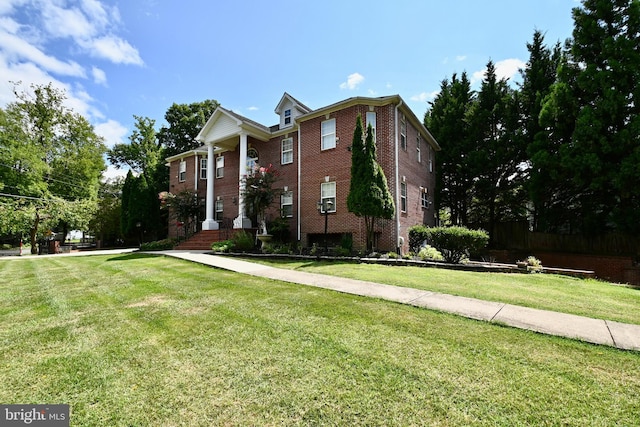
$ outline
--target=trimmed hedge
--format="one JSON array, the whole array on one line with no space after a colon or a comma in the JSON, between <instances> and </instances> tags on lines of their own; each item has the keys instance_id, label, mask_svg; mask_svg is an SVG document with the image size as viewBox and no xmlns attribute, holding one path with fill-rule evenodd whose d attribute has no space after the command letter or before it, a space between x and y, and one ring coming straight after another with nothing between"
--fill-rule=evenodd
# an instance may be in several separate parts
<instances>
[{"instance_id":1,"label":"trimmed hedge","mask_svg":"<svg viewBox=\"0 0 640 427\"><path fill-rule=\"evenodd\" d=\"M177 243L177 239L171 238L166 239L152 242L142 243L140 249L144 251L152 251L171 250Z\"/></svg>"},{"instance_id":2,"label":"trimmed hedge","mask_svg":"<svg viewBox=\"0 0 640 427\"><path fill-rule=\"evenodd\" d=\"M419 225L409 228L409 242L410 248L414 253L418 253L422 245L426 242L440 251L446 262L453 263L458 263L466 256L473 252L476 252L482 249L488 244L489 236L487 232L483 230L472 230L465 227L427 227Z\"/></svg>"}]
</instances>

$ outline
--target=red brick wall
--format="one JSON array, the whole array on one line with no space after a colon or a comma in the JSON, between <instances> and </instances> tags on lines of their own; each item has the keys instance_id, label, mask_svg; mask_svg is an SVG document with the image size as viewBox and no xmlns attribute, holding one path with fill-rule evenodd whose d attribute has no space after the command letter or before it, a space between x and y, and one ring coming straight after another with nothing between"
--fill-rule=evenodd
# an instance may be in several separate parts
<instances>
[{"instance_id":1,"label":"red brick wall","mask_svg":"<svg viewBox=\"0 0 640 427\"><path fill-rule=\"evenodd\" d=\"M278 174L278 179L275 185L276 188L283 189L287 187L289 191L293 191L293 217L288 219L291 240L296 242L297 236L297 169L298 137L297 130L292 129L290 132L274 137L266 142L259 141L250 139L250 145L256 148L259 152L258 164L265 167L271 166ZM293 138L293 163L281 164L281 144L282 140L288 138ZM270 221L280 216L280 202L279 197L273 204L271 208L266 212L268 220Z\"/></svg>"},{"instance_id":2,"label":"red brick wall","mask_svg":"<svg viewBox=\"0 0 640 427\"><path fill-rule=\"evenodd\" d=\"M427 141L421 136L420 140L421 156L421 162L418 161L417 142L418 130L407 120L407 139L406 150L402 149L400 142L400 123L398 124L399 164L399 179L401 183L404 176L407 189L407 207L406 212L401 212L400 202L397 207L400 217L400 234L404 240L403 251L408 251L408 228L418 224L435 225L434 209L432 204L428 209L422 208L421 197L421 187L426 188L431 202L435 192L435 165L433 164L430 172L429 165L429 153L431 149ZM401 121L401 111L397 120Z\"/></svg>"},{"instance_id":3,"label":"red brick wall","mask_svg":"<svg viewBox=\"0 0 640 427\"><path fill-rule=\"evenodd\" d=\"M179 172L180 160L175 160L170 163L170 177L169 192L173 194L177 194L185 190L194 191L196 190L196 170L198 174L197 179L197 192L199 196L204 198L206 194L206 180L200 179L200 160L201 156L198 156L198 165L195 164L195 157L192 155L184 158L186 165L186 171L185 180L181 182L179 179ZM168 228L168 237L174 237L178 234L178 229L175 218L170 212Z\"/></svg>"},{"instance_id":4,"label":"red brick wall","mask_svg":"<svg viewBox=\"0 0 640 427\"><path fill-rule=\"evenodd\" d=\"M288 220L293 241L297 238L297 212L300 205L301 219L301 245L309 246L309 234L324 234L324 216L317 211L317 203L320 199L320 189L327 176L336 183L336 212L328 215L328 232L336 236L351 232L355 249L363 249L366 241L364 221L348 211L346 203L350 185L351 153L350 149L357 116L361 115L364 123L369 106L363 104L330 113L328 117L336 120L336 148L321 150L321 122L327 119L325 115L300 123L302 172L300 177L302 190L298 201L298 133L296 129L265 142L249 137L248 147L257 149L259 154L258 163L262 166L272 165L281 174L277 186L281 188L287 186L294 196L293 205L294 217ZM404 238L403 252L408 250L407 228L417 224L434 224L433 207L425 210L421 206L420 187L426 187L432 200L435 187L435 170L429 172L429 146L426 140L421 139L422 162L417 162L416 139L418 130L407 120L407 151L399 150L399 178L405 177L407 185L407 211L401 214L396 193L395 156L395 144L401 128L395 122L395 105L391 104L372 108L376 113L376 140L378 161L384 170L400 219L401 234ZM230 219L237 217L239 161L239 149L222 153L225 159L224 178L215 179L215 196L222 198L224 205L224 217ZM377 245L380 251L391 251L396 249L398 238L396 232L396 218L377 222L376 232L380 238ZM175 193L185 188L193 188L193 157L187 159L187 175L184 183L177 183L179 161L171 163L171 192ZM288 137L293 138L294 163L281 165L281 140ZM268 213L271 219L279 215L280 204L278 200ZM206 195L206 179L199 182L199 194Z\"/></svg>"},{"instance_id":5,"label":"red brick wall","mask_svg":"<svg viewBox=\"0 0 640 427\"><path fill-rule=\"evenodd\" d=\"M553 267L592 270L598 278L609 281L620 283L630 283L640 285L640 269L633 266L633 261L631 257L606 256L597 255L575 254L546 252L544 253L535 253L535 256L539 258L544 266Z\"/></svg>"}]
</instances>

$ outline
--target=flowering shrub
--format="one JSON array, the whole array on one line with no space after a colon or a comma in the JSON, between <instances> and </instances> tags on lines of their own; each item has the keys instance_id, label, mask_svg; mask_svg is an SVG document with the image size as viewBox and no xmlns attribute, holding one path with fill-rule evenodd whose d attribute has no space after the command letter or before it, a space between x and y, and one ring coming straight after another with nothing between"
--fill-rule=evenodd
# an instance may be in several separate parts
<instances>
[{"instance_id":1,"label":"flowering shrub","mask_svg":"<svg viewBox=\"0 0 640 427\"><path fill-rule=\"evenodd\" d=\"M255 215L260 224L260 234L267 234L265 212L280 194L281 190L273 188L274 183L279 179L279 174L270 164L269 167L261 167L256 164L250 173L244 179L244 188L243 195L245 206L245 213L248 215Z\"/></svg>"},{"instance_id":2,"label":"flowering shrub","mask_svg":"<svg viewBox=\"0 0 640 427\"><path fill-rule=\"evenodd\" d=\"M200 201L201 200L195 192L188 190L184 190L177 194L164 191L157 194L160 201L161 209L169 209L170 215L176 222L176 227L185 229L185 234L196 231L196 225L200 211L202 209Z\"/></svg>"}]
</instances>

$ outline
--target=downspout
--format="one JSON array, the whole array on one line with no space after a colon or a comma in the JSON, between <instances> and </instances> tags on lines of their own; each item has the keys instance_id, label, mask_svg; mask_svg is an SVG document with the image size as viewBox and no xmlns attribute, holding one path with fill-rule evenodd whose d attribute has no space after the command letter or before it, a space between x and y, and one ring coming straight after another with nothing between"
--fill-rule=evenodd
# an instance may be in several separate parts
<instances>
[{"instance_id":1,"label":"downspout","mask_svg":"<svg viewBox=\"0 0 640 427\"><path fill-rule=\"evenodd\" d=\"M194 189L197 194L198 188L199 168L198 154L196 153L194 157L195 157L195 161L194 184Z\"/></svg>"},{"instance_id":2,"label":"downspout","mask_svg":"<svg viewBox=\"0 0 640 427\"><path fill-rule=\"evenodd\" d=\"M396 198L395 202L396 206L395 212L396 220L396 244L400 252L402 252L402 247L400 244L400 212L399 208L400 204L399 171L399 161L398 128L398 119L399 117L398 112L403 103L401 98L399 104L397 104L395 108L394 139L394 149L395 187L395 192Z\"/></svg>"},{"instance_id":3,"label":"downspout","mask_svg":"<svg viewBox=\"0 0 640 427\"><path fill-rule=\"evenodd\" d=\"M297 161L298 165L297 182L297 241L300 242L301 238L301 136L300 123L297 124L298 128L297 132L298 134L298 157Z\"/></svg>"}]
</instances>

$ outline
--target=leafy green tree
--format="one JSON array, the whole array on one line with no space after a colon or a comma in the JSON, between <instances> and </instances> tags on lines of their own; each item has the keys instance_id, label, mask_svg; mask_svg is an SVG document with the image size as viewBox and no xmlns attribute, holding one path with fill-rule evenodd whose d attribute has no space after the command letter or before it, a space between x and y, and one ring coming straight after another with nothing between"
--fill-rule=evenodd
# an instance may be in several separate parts
<instances>
[{"instance_id":1,"label":"leafy green tree","mask_svg":"<svg viewBox=\"0 0 640 427\"><path fill-rule=\"evenodd\" d=\"M169 126L162 126L158 134L158 139L160 143L165 149L165 155L168 157L197 148L200 144L195 138L199 133L215 110L220 104L214 100L207 100L188 104L178 104L174 103L167 111L164 117Z\"/></svg>"},{"instance_id":2,"label":"leafy green tree","mask_svg":"<svg viewBox=\"0 0 640 427\"><path fill-rule=\"evenodd\" d=\"M95 210L96 196L101 174L105 167L102 155L106 149L101 138L97 136L88 121L64 106L65 94L49 85L43 86L33 85L30 92L14 90L17 100L7 105L0 115L0 187L3 191L3 205L12 225L5 225L0 232L29 233L33 252L37 252L36 241L42 234L41 229L50 230L61 224L65 234L69 227L85 229L91 216Z\"/></svg>"},{"instance_id":3,"label":"leafy green tree","mask_svg":"<svg viewBox=\"0 0 640 427\"><path fill-rule=\"evenodd\" d=\"M136 120L135 128L129 138L129 144L116 144L108 153L109 160L117 168L127 166L137 173L139 177L128 177L125 181L126 191L131 193L125 196L123 187L122 224L124 234L130 236L138 232L131 226L144 220L141 226L150 238L166 236L167 220L166 212L161 216L158 194L168 188L168 170L165 164L165 152L158 140L154 120L144 117L134 116ZM144 185L140 188L140 176L144 177ZM132 210L133 205L136 210L134 215Z\"/></svg>"},{"instance_id":4,"label":"leafy green tree","mask_svg":"<svg viewBox=\"0 0 640 427\"><path fill-rule=\"evenodd\" d=\"M121 243L123 237L120 226L122 199L122 190L124 183L124 178L119 177L112 180L107 180L101 183L98 196L98 207L97 211L89 223L89 229L101 242L103 247L116 245Z\"/></svg>"},{"instance_id":5,"label":"leafy green tree","mask_svg":"<svg viewBox=\"0 0 640 427\"><path fill-rule=\"evenodd\" d=\"M133 196L132 191L132 186L133 188L135 178L131 170L129 170L124 181L122 188L121 206L120 225L120 230L122 235L125 236L129 235L131 231L129 228L130 221L129 220L130 215L129 212L129 208L130 202Z\"/></svg>"},{"instance_id":6,"label":"leafy green tree","mask_svg":"<svg viewBox=\"0 0 640 427\"><path fill-rule=\"evenodd\" d=\"M347 206L349 211L364 219L366 232L366 245L368 251L373 249L375 221L379 218L384 219L391 219L395 212L393 198L389 190L384 173L376 158L376 148L373 135L373 127L368 125L365 143L362 145L362 120L360 114L356 121L352 145L352 160L350 189L347 199Z\"/></svg>"},{"instance_id":7,"label":"leafy green tree","mask_svg":"<svg viewBox=\"0 0 640 427\"><path fill-rule=\"evenodd\" d=\"M134 116L136 120L135 129L129 137L129 144L116 144L108 153L108 157L111 163L118 169L125 166L130 168L135 172L144 174L147 179L152 179L158 166L164 162L165 155L161 145L157 139L157 135L155 129L155 120L146 117Z\"/></svg>"},{"instance_id":8,"label":"leafy green tree","mask_svg":"<svg viewBox=\"0 0 640 427\"><path fill-rule=\"evenodd\" d=\"M425 115L424 123L443 148L436 158L436 210L447 210L450 214L451 222L456 225L468 224L468 210L471 202L472 172L469 154L472 150L471 130L469 120L470 111L474 101L474 95L466 73L462 73L460 79L455 73L450 80L445 79L441 84L440 92L432 102L429 109Z\"/></svg>"}]
</instances>

